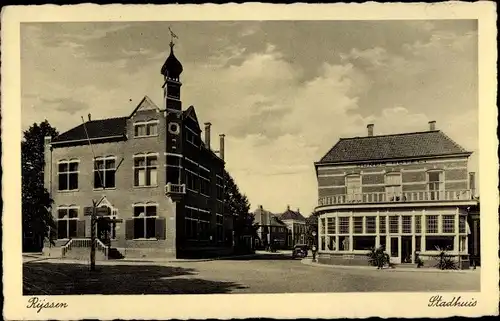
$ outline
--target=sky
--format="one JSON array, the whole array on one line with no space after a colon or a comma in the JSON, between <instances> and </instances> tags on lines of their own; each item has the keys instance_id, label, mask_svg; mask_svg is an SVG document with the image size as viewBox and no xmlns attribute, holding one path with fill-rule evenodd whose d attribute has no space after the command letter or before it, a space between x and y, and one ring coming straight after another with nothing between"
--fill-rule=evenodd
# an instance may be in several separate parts
<instances>
[{"instance_id":1,"label":"sky","mask_svg":"<svg viewBox=\"0 0 500 321\"><path fill-rule=\"evenodd\" d=\"M194 104L200 123L211 121L213 148L218 149L218 133L226 133L226 167L240 188L248 197L253 211L259 205L273 212L283 212L288 205L308 216L317 204L317 183L313 163L318 160L342 137L366 136L366 125L373 122L375 135L428 130L428 121L435 120L437 127L473 154L468 170L478 172L478 49L477 24L476 20L352 21L197 21L154 22L22 23L21 28L21 66L22 130L46 118L60 133L80 124L81 118L89 113L96 119L129 115L146 94L158 105L163 106L161 66L169 53L169 26L178 35L174 52L183 65L181 96L184 108Z\"/></svg>"}]
</instances>

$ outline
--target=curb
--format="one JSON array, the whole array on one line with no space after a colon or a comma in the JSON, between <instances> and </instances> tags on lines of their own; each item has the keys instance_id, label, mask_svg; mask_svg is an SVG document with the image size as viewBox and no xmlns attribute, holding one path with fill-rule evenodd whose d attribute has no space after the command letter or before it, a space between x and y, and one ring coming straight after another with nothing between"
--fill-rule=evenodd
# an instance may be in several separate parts
<instances>
[{"instance_id":1,"label":"curb","mask_svg":"<svg viewBox=\"0 0 500 321\"><path fill-rule=\"evenodd\" d=\"M394 272L412 272L435 273L461 273L465 274L474 273L479 273L480 269L472 270L444 270L425 268L400 268L394 267L396 268L384 268L379 271ZM304 259L300 261L302 264L314 266L319 267L336 268L345 269L359 269L372 270L374 271L378 269L370 266L338 265L322 264L323 263L312 262L312 259Z\"/></svg>"}]
</instances>

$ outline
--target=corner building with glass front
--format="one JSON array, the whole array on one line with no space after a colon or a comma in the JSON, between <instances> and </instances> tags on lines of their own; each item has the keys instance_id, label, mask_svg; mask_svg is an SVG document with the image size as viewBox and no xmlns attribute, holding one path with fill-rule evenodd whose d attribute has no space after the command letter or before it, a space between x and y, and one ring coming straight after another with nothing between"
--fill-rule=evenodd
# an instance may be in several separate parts
<instances>
[{"instance_id":1,"label":"corner building with glass front","mask_svg":"<svg viewBox=\"0 0 500 321\"><path fill-rule=\"evenodd\" d=\"M468 161L471 154L435 127L435 122L429 122L429 131L373 136L373 124L368 125L368 135L364 137L342 138L315 165L318 184L318 205L315 210L319 215L319 262L334 264L368 264L367 252L372 248L382 246L390 256L393 263L415 263L417 254L423 261L430 260L444 248L460 262L463 268L469 267L469 211L478 204L475 194L475 173L468 173Z\"/></svg>"}]
</instances>

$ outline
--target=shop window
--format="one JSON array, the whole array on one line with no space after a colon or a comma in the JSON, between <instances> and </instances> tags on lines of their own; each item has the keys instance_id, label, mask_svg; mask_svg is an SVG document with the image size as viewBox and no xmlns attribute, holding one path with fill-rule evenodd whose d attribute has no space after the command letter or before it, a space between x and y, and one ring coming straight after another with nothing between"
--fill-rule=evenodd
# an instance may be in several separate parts
<instances>
[{"instance_id":1,"label":"shop window","mask_svg":"<svg viewBox=\"0 0 500 321\"><path fill-rule=\"evenodd\" d=\"M369 250L375 247L376 236L354 236L353 239L353 249L356 250Z\"/></svg>"},{"instance_id":2,"label":"shop window","mask_svg":"<svg viewBox=\"0 0 500 321\"><path fill-rule=\"evenodd\" d=\"M339 234L349 234L349 230L350 226L349 217L339 217Z\"/></svg>"},{"instance_id":3,"label":"shop window","mask_svg":"<svg viewBox=\"0 0 500 321\"><path fill-rule=\"evenodd\" d=\"M438 216L436 215L428 215L426 218L426 233L438 233Z\"/></svg>"},{"instance_id":4,"label":"shop window","mask_svg":"<svg viewBox=\"0 0 500 321\"><path fill-rule=\"evenodd\" d=\"M421 250L421 236L416 236L415 239L415 251L420 252Z\"/></svg>"},{"instance_id":5,"label":"shop window","mask_svg":"<svg viewBox=\"0 0 500 321\"><path fill-rule=\"evenodd\" d=\"M324 234L322 235L326 234L326 229L325 218L321 218L320 222L321 224L320 229L321 227L321 234Z\"/></svg>"},{"instance_id":6,"label":"shop window","mask_svg":"<svg viewBox=\"0 0 500 321\"><path fill-rule=\"evenodd\" d=\"M349 251L349 237L347 236L343 236L339 238L340 245L339 243L340 249L342 251Z\"/></svg>"},{"instance_id":7,"label":"shop window","mask_svg":"<svg viewBox=\"0 0 500 321\"><path fill-rule=\"evenodd\" d=\"M454 236L426 236L425 241L425 249L428 251L435 251L444 250L453 251L454 249Z\"/></svg>"},{"instance_id":8,"label":"shop window","mask_svg":"<svg viewBox=\"0 0 500 321\"><path fill-rule=\"evenodd\" d=\"M363 232L363 217L353 217L354 230L354 234L362 234Z\"/></svg>"},{"instance_id":9,"label":"shop window","mask_svg":"<svg viewBox=\"0 0 500 321\"><path fill-rule=\"evenodd\" d=\"M399 257L399 242L398 237L392 237L391 240L391 247L390 251L391 253L391 257Z\"/></svg>"},{"instance_id":10,"label":"shop window","mask_svg":"<svg viewBox=\"0 0 500 321\"><path fill-rule=\"evenodd\" d=\"M389 231L391 234L395 234L399 233L399 216L389 216Z\"/></svg>"},{"instance_id":11,"label":"shop window","mask_svg":"<svg viewBox=\"0 0 500 321\"><path fill-rule=\"evenodd\" d=\"M386 234L386 216L380 216L379 219L379 233L382 234Z\"/></svg>"},{"instance_id":12,"label":"shop window","mask_svg":"<svg viewBox=\"0 0 500 321\"><path fill-rule=\"evenodd\" d=\"M365 233L370 234L375 234L376 232L376 217L374 216L367 216L365 219Z\"/></svg>"},{"instance_id":13,"label":"shop window","mask_svg":"<svg viewBox=\"0 0 500 321\"><path fill-rule=\"evenodd\" d=\"M455 231L455 215L443 215L442 218L442 232L445 233L454 233Z\"/></svg>"},{"instance_id":14,"label":"shop window","mask_svg":"<svg viewBox=\"0 0 500 321\"><path fill-rule=\"evenodd\" d=\"M330 236L329 238L328 236L328 250L333 251L337 250L336 249L336 245L335 238L334 236Z\"/></svg>"},{"instance_id":15,"label":"shop window","mask_svg":"<svg viewBox=\"0 0 500 321\"><path fill-rule=\"evenodd\" d=\"M330 218L327 219L327 233L330 234L336 234L335 223L335 218L330 217Z\"/></svg>"},{"instance_id":16,"label":"shop window","mask_svg":"<svg viewBox=\"0 0 500 321\"><path fill-rule=\"evenodd\" d=\"M402 232L405 234L411 234L412 230L412 216L402 216Z\"/></svg>"},{"instance_id":17,"label":"shop window","mask_svg":"<svg viewBox=\"0 0 500 321\"><path fill-rule=\"evenodd\" d=\"M321 250L325 250L325 236L322 236L321 239L320 248Z\"/></svg>"},{"instance_id":18,"label":"shop window","mask_svg":"<svg viewBox=\"0 0 500 321\"><path fill-rule=\"evenodd\" d=\"M415 218L415 233L421 233L421 217L422 219L421 215L416 215Z\"/></svg>"}]
</instances>

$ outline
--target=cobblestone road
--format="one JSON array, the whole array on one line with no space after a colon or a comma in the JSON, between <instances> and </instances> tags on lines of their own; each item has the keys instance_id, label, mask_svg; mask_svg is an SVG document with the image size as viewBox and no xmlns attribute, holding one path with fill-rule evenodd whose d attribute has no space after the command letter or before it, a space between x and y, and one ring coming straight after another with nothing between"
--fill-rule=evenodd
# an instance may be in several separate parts
<instances>
[{"instance_id":1,"label":"cobblestone road","mask_svg":"<svg viewBox=\"0 0 500 321\"><path fill-rule=\"evenodd\" d=\"M287 255L267 255L249 258L232 259L198 262L147 263L122 262L117 265L108 265L98 266L98 272L90 273L87 266L79 264L71 264L32 262L24 264L24 294L92 294L96 293L111 294L226 293L279 293L302 292L379 292L408 291L480 291L480 270L465 273L451 272L425 272L399 271L353 268L337 268L307 265L298 260L293 260Z\"/></svg>"}]
</instances>

